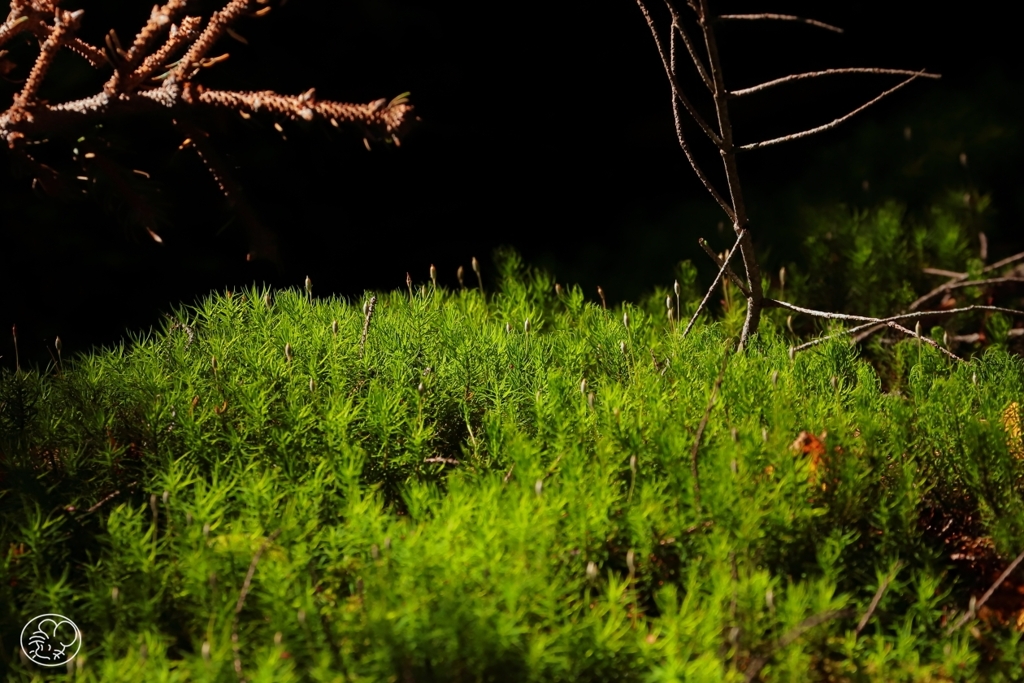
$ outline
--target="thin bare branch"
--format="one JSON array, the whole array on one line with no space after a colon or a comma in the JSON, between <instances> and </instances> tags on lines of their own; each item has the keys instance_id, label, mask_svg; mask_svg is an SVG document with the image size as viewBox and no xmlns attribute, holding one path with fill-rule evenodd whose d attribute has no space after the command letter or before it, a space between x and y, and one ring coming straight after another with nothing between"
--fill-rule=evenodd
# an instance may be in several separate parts
<instances>
[{"instance_id":1,"label":"thin bare branch","mask_svg":"<svg viewBox=\"0 0 1024 683\"><path fill-rule=\"evenodd\" d=\"M936 287L910 304L907 310L914 311L926 303L964 281L969 277L969 273L965 273L925 268L925 273L948 276L951 280ZM982 269L982 274L994 271L1024 260L1024 251L1005 258ZM860 343L871 336L883 327L879 325L867 327L854 338L854 343Z\"/></svg>"},{"instance_id":2,"label":"thin bare branch","mask_svg":"<svg viewBox=\"0 0 1024 683\"><path fill-rule=\"evenodd\" d=\"M855 635L859 636L871 619L885 593L901 566L898 561L893 569L880 584L870 603L868 608L860 620L855 630Z\"/></svg>"},{"instance_id":3,"label":"thin bare branch","mask_svg":"<svg viewBox=\"0 0 1024 683\"><path fill-rule=\"evenodd\" d=\"M1024 559L1024 551L1013 560L1013 561L976 603L947 631L947 635L951 634L975 617L977 610L981 608L991 597L1020 564Z\"/></svg>"},{"instance_id":4,"label":"thin bare branch","mask_svg":"<svg viewBox=\"0 0 1024 683\"><path fill-rule=\"evenodd\" d=\"M741 97L769 89L783 84L802 80L836 75L853 74L903 75L910 76L919 75L924 78L941 79L941 74L921 73L912 70L877 68L838 68L819 71L793 74L747 88L731 91L729 97Z\"/></svg>"},{"instance_id":5,"label":"thin bare branch","mask_svg":"<svg viewBox=\"0 0 1024 683\"><path fill-rule=\"evenodd\" d=\"M191 147L195 150L239 219L247 234L250 259L261 258L276 262L279 256L274 234L263 222L248 200L243 188L230 171L230 166L209 142L207 134L189 121L175 120L175 125Z\"/></svg>"},{"instance_id":6,"label":"thin bare branch","mask_svg":"<svg viewBox=\"0 0 1024 683\"><path fill-rule=\"evenodd\" d=\"M730 205L719 193L696 161L684 134L682 124L682 118L679 111L679 99L676 95L677 91L677 83L672 73L672 64L666 60L663 47L652 18L642 0L636 0L647 21L670 82L672 93L672 106L674 118L674 124L678 142L692 168L705 187L731 220L735 221L735 213Z\"/></svg>"},{"instance_id":7,"label":"thin bare branch","mask_svg":"<svg viewBox=\"0 0 1024 683\"><path fill-rule=\"evenodd\" d=\"M701 506L701 497L698 464L698 454L704 432L708 423L718 393L725 376L729 358L732 354L732 348L727 348L724 355L720 371L712 387L707 405L697 430L691 452L691 474L693 478L695 508L700 512Z\"/></svg>"},{"instance_id":8,"label":"thin bare branch","mask_svg":"<svg viewBox=\"0 0 1024 683\"><path fill-rule=\"evenodd\" d=\"M930 338L917 333L892 321L885 323L890 328L895 329L919 340L935 348L950 358L957 361L964 362L962 358L952 353Z\"/></svg>"},{"instance_id":9,"label":"thin bare branch","mask_svg":"<svg viewBox=\"0 0 1024 683\"><path fill-rule=\"evenodd\" d=\"M773 653L793 643L807 631L817 626L838 618L850 617L855 613L851 610L833 610L809 617L785 634L771 645L767 653L753 658L744 673L744 682L749 683L757 677Z\"/></svg>"},{"instance_id":10,"label":"thin bare branch","mask_svg":"<svg viewBox=\"0 0 1024 683\"><path fill-rule=\"evenodd\" d=\"M1017 262L1024 261L1024 252L1021 252L1008 257L983 268L982 273L987 273Z\"/></svg>"},{"instance_id":11,"label":"thin bare branch","mask_svg":"<svg viewBox=\"0 0 1024 683\"><path fill-rule=\"evenodd\" d=\"M1024 282L1024 278L1020 277L1001 277L970 281L961 279L960 274L956 274L956 278L935 288L926 294L911 303L908 309L912 311L915 310L928 301L935 298L940 295L956 289L971 287Z\"/></svg>"},{"instance_id":12,"label":"thin bare branch","mask_svg":"<svg viewBox=\"0 0 1024 683\"><path fill-rule=\"evenodd\" d=\"M726 265L726 274L733 283L743 293L744 297L749 297L749 292L745 285L730 265ZM719 257L710 246L703 238L699 238L698 243L718 267L722 267L724 263L723 259Z\"/></svg>"},{"instance_id":13,"label":"thin bare branch","mask_svg":"<svg viewBox=\"0 0 1024 683\"><path fill-rule=\"evenodd\" d=\"M693 63L706 87L712 92L714 92L714 83L707 71L701 58L697 53L694 45L690 37L683 26L681 17L670 0L665 0L665 3L672 17L672 24L671 28L681 37L685 45Z\"/></svg>"},{"instance_id":14,"label":"thin bare branch","mask_svg":"<svg viewBox=\"0 0 1024 683\"><path fill-rule=\"evenodd\" d=\"M862 331L886 326L890 322L936 317L943 317L978 310L1004 313L1017 316L1024 316L1024 311L994 306L975 305L958 308L935 311L920 311L900 314L886 318L869 318L861 316L848 316L809 309L794 306L785 302L765 299L766 306L781 307L822 318L856 320L867 320L867 323L830 335L814 339L792 348L793 352L798 352L838 337L855 334ZM853 342L857 341L859 337L854 337Z\"/></svg>"},{"instance_id":15,"label":"thin bare branch","mask_svg":"<svg viewBox=\"0 0 1024 683\"><path fill-rule=\"evenodd\" d=\"M636 0L647 22L653 37L666 73L671 84L673 95L683 106L698 125L717 147L722 148L723 144L722 138L708 125L696 110L685 95L673 71L669 58L650 12L642 0Z\"/></svg>"},{"instance_id":16,"label":"thin bare branch","mask_svg":"<svg viewBox=\"0 0 1024 683\"><path fill-rule=\"evenodd\" d=\"M796 140L833 129L869 107L906 86L927 72L921 71L882 93L863 105L845 115L833 120L829 123L815 128L765 141L740 146L736 149L745 151L758 149L782 143Z\"/></svg>"},{"instance_id":17,"label":"thin bare branch","mask_svg":"<svg viewBox=\"0 0 1024 683\"><path fill-rule=\"evenodd\" d=\"M750 338L759 328L763 306L763 294L760 268L748 225L748 218L737 164L727 91L723 70L712 23L708 0L698 0L698 17L709 61L709 69L714 82L713 97L718 124L723 139L722 159L734 214L733 227L740 240L740 250L745 270L747 288L749 292L746 315L740 337L739 349L745 349Z\"/></svg>"},{"instance_id":18,"label":"thin bare branch","mask_svg":"<svg viewBox=\"0 0 1024 683\"><path fill-rule=\"evenodd\" d=\"M240 649L238 642L238 626L239 616L247 596L258 563L263 553L282 531L278 529L265 539L255 553L245 578L235 607L232 625L232 646L234 658L233 662L236 675L240 678L242 672L241 668Z\"/></svg>"},{"instance_id":19,"label":"thin bare branch","mask_svg":"<svg viewBox=\"0 0 1024 683\"><path fill-rule=\"evenodd\" d=\"M721 15L716 19L725 21L748 20L758 21L761 20L773 20L794 22L806 24L841 34L844 33L844 29L816 20L792 15L768 13L762 13L758 14Z\"/></svg>"},{"instance_id":20,"label":"thin bare branch","mask_svg":"<svg viewBox=\"0 0 1024 683\"><path fill-rule=\"evenodd\" d=\"M697 318L707 303L712 293L717 286L723 275L731 259L739 247L742 240L746 233L745 229L737 237L737 239L721 266L713 282L691 318L683 332L682 336L685 338L692 328Z\"/></svg>"},{"instance_id":21,"label":"thin bare branch","mask_svg":"<svg viewBox=\"0 0 1024 683\"><path fill-rule=\"evenodd\" d=\"M926 267L921 270L925 274L941 276L956 279L965 279L969 276L967 273L935 268Z\"/></svg>"}]
</instances>

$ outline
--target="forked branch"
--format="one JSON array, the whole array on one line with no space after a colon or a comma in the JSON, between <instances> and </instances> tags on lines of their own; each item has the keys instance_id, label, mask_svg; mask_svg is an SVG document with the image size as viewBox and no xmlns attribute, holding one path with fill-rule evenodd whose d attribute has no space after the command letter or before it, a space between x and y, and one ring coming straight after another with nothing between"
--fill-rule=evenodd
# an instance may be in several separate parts
<instances>
[{"instance_id":1,"label":"forked branch","mask_svg":"<svg viewBox=\"0 0 1024 683\"><path fill-rule=\"evenodd\" d=\"M850 112L826 124L814 128L764 141L740 146L739 150L745 151L758 149L800 139L835 128L871 106L908 85L918 78L927 75L934 78L938 76L920 71L893 87L883 92L871 100Z\"/></svg>"},{"instance_id":2,"label":"forked branch","mask_svg":"<svg viewBox=\"0 0 1024 683\"><path fill-rule=\"evenodd\" d=\"M673 0L663 0L669 15L667 41L645 0L636 0L650 31L671 89L674 120L678 141L689 163L702 183L732 222L744 267L745 282L728 267L728 258L721 262L712 252L712 257L720 267L718 276L698 310L699 315L713 289L725 273L736 283L747 298L747 312L738 347L742 350L758 330L763 308L767 305L781 305L764 298L760 269L754 248L736 158L737 151L756 149L801 138L833 128L919 77L934 78L939 76L922 71L866 68L837 69L791 75L741 90L729 91L725 83L714 27L719 22L768 20L800 23L840 33L842 29L820 21L787 14L727 14L716 17L711 13L708 0L687 0L703 38L702 55L685 28L683 19ZM728 101L738 96L751 94L786 83L827 76L862 73L872 74L909 75L906 80L853 111L823 126L778 138L748 145L735 146ZM682 111L686 112L714 144L721 158L728 191L728 199L719 192L698 163L684 131ZM702 118L680 84L676 48L677 40L681 40L701 80L710 91L717 121L715 130Z\"/></svg>"},{"instance_id":3,"label":"forked branch","mask_svg":"<svg viewBox=\"0 0 1024 683\"><path fill-rule=\"evenodd\" d=\"M108 34L107 53L74 37L84 12L60 10L54 0L12 0L9 16L0 26L0 47L25 32L39 38L40 50L20 91L8 109L0 114L0 138L14 154L27 162L35 177L47 190L60 187L58 173L27 154L26 144L37 144L59 135L77 138L85 125L150 112L166 114L168 121L187 121L204 108L230 109L247 118L255 113L268 114L300 121L325 121L336 127L346 124L356 127L366 140L384 140L397 144L416 118L405 95L358 105L317 99L314 89L295 96L266 91L244 92L204 89L195 77L227 56L206 57L224 35L239 37L231 26L243 16L264 16L270 9L267 0L230 0L205 23L199 16L184 16L187 0L171 0L155 7L127 50L123 49L114 32ZM95 69L112 71L98 94L71 101L53 103L38 99L39 89L54 59L63 47L85 57ZM244 206L227 174L220 171L203 133L190 136L218 183L238 207Z\"/></svg>"}]
</instances>

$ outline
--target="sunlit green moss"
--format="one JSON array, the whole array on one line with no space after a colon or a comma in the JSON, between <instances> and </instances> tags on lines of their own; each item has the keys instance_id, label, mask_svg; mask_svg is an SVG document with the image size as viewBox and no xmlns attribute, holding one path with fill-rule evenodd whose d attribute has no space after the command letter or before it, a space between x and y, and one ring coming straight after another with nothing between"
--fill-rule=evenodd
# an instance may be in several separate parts
<instances>
[{"instance_id":1,"label":"sunlit green moss","mask_svg":"<svg viewBox=\"0 0 1024 683\"><path fill-rule=\"evenodd\" d=\"M1020 468L1003 416L1024 390L1024 365L1001 350L957 366L929 347L903 341L892 352L893 376L881 377L843 340L790 357L788 331L772 316L746 354L731 354L730 309L721 323L702 318L687 339L663 314L632 306L610 311L586 302L575 287L556 297L552 281L508 259L500 293L414 289L379 295L363 348L363 301L308 300L304 292L252 290L211 296L194 309L181 311L160 331L45 373L0 376L0 657L11 681L32 677L14 650L24 620L50 610L73 617L86 639L74 680L236 680L235 659L249 681L609 681L740 680L763 657L765 680L933 680L1020 677L1019 643L1012 629L982 624L946 634L953 612L966 610L970 589L938 537L921 524L926 512L971 517L1004 557L1024 547ZM728 356L720 389L694 460L694 442L715 381ZM892 583L859 637L855 628L886 576ZM821 442L823 450L793 451L801 431ZM247 594L240 600L247 574L258 556Z\"/></svg>"}]
</instances>

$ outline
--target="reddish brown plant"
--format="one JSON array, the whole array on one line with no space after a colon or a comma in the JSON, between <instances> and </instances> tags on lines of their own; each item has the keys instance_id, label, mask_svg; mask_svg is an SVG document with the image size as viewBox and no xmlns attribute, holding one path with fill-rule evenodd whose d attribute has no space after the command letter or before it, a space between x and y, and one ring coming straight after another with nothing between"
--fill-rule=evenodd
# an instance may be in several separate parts
<instances>
[{"instance_id":1,"label":"reddish brown plant","mask_svg":"<svg viewBox=\"0 0 1024 683\"><path fill-rule=\"evenodd\" d=\"M94 46L75 36L84 12L61 9L57 0L11 0L9 16L0 26L0 74L7 75L14 67L3 47L22 33L31 34L40 44L33 66L9 107L0 116L0 140L31 169L35 183L51 194L63 186L62 174L37 160L29 151L32 144L58 133L71 133L100 121L161 111L183 136L182 147L194 147L250 233L251 257L275 258L274 241L245 201L240 187L209 143L205 132L194 123L193 112L203 109L229 109L247 118L255 114L266 114L298 121L325 121L336 127L347 125L358 129L366 143L382 140L398 144L416 117L405 96L358 105L317 99L314 89L295 96L268 91L233 91L206 89L197 80L202 71L224 60L228 55L208 56L220 39L226 35L245 42L231 27L243 16L263 16L271 10L270 0L231 0L207 19L186 14L192 3L187 0L170 0L153 8L149 17L127 50L111 30L103 47ZM39 97L39 89L60 50L67 49L87 60L93 68L111 73L100 91L88 97L54 104ZM151 224L145 226L154 240L161 241ZM131 193L126 184L114 182L123 192ZM130 204L138 198L125 197Z\"/></svg>"}]
</instances>

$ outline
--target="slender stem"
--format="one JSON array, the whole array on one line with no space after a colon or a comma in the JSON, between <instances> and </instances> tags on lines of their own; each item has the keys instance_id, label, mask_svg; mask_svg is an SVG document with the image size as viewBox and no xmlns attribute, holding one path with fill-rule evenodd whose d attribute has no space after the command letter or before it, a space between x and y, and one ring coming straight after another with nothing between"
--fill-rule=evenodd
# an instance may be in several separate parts
<instances>
[{"instance_id":1,"label":"slender stem","mask_svg":"<svg viewBox=\"0 0 1024 683\"><path fill-rule=\"evenodd\" d=\"M714 85L713 81L707 72L701 58L697 53L694 45L690 37L683 26L681 17L675 7L669 0L665 0L666 5L672 17L672 29L679 34L685 45L693 63L709 91L714 92Z\"/></svg>"},{"instance_id":2,"label":"slender stem","mask_svg":"<svg viewBox=\"0 0 1024 683\"><path fill-rule=\"evenodd\" d=\"M694 313L688 323L682 334L684 338L688 335L697 318L704 308L728 267L729 262L742 242L744 234L737 236L737 240L721 265L719 270L714 280Z\"/></svg>"},{"instance_id":3,"label":"slender stem","mask_svg":"<svg viewBox=\"0 0 1024 683\"><path fill-rule=\"evenodd\" d=\"M728 91L724 82L723 72L707 0L699 0L698 20L702 31L708 55L714 86L713 95L722 141L720 152L725 170L734 213L733 218L734 230L740 239L740 248L746 272L747 288L749 292L746 318L741 335L739 348L745 348L751 335L757 332L761 318L763 294L760 269L748 229L748 220L737 165L730 118L728 108Z\"/></svg>"},{"instance_id":4,"label":"slender stem","mask_svg":"<svg viewBox=\"0 0 1024 683\"><path fill-rule=\"evenodd\" d=\"M738 20L776 20L802 23L838 33L844 33L844 29L817 20L791 15L768 13L761 13L758 14L720 15L717 20L733 21Z\"/></svg>"},{"instance_id":5,"label":"slender stem","mask_svg":"<svg viewBox=\"0 0 1024 683\"><path fill-rule=\"evenodd\" d=\"M646 19L659 52L663 65L672 87L674 97L677 98L694 120L715 145L721 149L723 145L723 139L704 121L685 95L677 79L653 19L643 0L637 0L638 4Z\"/></svg>"},{"instance_id":6,"label":"slender stem","mask_svg":"<svg viewBox=\"0 0 1024 683\"><path fill-rule=\"evenodd\" d=\"M824 125L792 134L755 143L740 146L738 150L747 151L775 145L796 140L833 129L879 101L901 89L918 78L925 75L925 71L921 71L897 85L885 91L868 102L848 113Z\"/></svg>"},{"instance_id":7,"label":"slender stem","mask_svg":"<svg viewBox=\"0 0 1024 683\"><path fill-rule=\"evenodd\" d=\"M744 284L737 274L733 270L731 265L725 265L726 274L733 283L743 293L744 297L749 297L749 293ZM718 256L706 241L702 238L699 238L698 243L718 267L723 268L724 260Z\"/></svg>"},{"instance_id":8,"label":"slender stem","mask_svg":"<svg viewBox=\"0 0 1024 683\"><path fill-rule=\"evenodd\" d=\"M974 617L978 609L983 606L994 593L998 589L1020 564L1024 559L1024 551L1013 560L1013 561L992 585L974 605L972 609L968 610L948 631L949 634L957 630Z\"/></svg>"},{"instance_id":9,"label":"slender stem","mask_svg":"<svg viewBox=\"0 0 1024 683\"><path fill-rule=\"evenodd\" d=\"M670 62L666 57L662 44L652 17L646 7L641 0L636 0L646 20L653 37L672 89L672 106L676 133L679 144L692 168L705 187L727 215L731 221L735 219L733 209L715 188L694 158L689 144L685 137L682 126L682 119L679 109L679 100L676 95L677 91L677 83L672 71Z\"/></svg>"},{"instance_id":10,"label":"slender stem","mask_svg":"<svg viewBox=\"0 0 1024 683\"><path fill-rule=\"evenodd\" d=\"M874 68L838 68L819 71L793 74L750 87L730 92L730 97L741 97L769 89L783 84L802 80L835 75L854 74L902 75L908 76L919 75L924 78L939 79L942 75L927 73L921 74L917 71L898 69Z\"/></svg>"}]
</instances>

